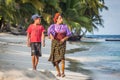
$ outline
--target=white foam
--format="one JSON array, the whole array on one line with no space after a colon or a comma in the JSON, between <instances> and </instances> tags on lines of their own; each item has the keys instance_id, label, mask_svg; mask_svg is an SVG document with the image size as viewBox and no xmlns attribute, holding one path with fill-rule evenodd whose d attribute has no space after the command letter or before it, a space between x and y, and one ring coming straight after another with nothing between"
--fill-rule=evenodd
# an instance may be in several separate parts
<instances>
[{"instance_id":1,"label":"white foam","mask_svg":"<svg viewBox=\"0 0 120 80\"><path fill-rule=\"evenodd\" d=\"M111 58L114 59L116 59L116 57L110 56L103 56L105 57L101 56L88 56L82 57L84 56L80 57L66 57L68 58L82 62L97 62L103 60L111 60Z\"/></svg>"}]
</instances>

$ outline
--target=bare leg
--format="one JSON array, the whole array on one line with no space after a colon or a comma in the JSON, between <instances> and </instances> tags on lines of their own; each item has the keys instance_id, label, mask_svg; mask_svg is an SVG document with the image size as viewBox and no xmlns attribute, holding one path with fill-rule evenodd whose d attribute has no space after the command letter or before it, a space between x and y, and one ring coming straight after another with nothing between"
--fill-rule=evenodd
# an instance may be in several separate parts
<instances>
[{"instance_id":1,"label":"bare leg","mask_svg":"<svg viewBox=\"0 0 120 80\"><path fill-rule=\"evenodd\" d=\"M39 61L39 56L35 56L35 63L36 69Z\"/></svg>"},{"instance_id":2,"label":"bare leg","mask_svg":"<svg viewBox=\"0 0 120 80\"><path fill-rule=\"evenodd\" d=\"M35 56L33 54L32 58L32 62L33 70L36 70L35 61Z\"/></svg>"},{"instance_id":3,"label":"bare leg","mask_svg":"<svg viewBox=\"0 0 120 80\"><path fill-rule=\"evenodd\" d=\"M60 61L63 63L61 63L62 73L62 77L65 77L65 72L64 74L65 66L65 60Z\"/></svg>"},{"instance_id":4,"label":"bare leg","mask_svg":"<svg viewBox=\"0 0 120 80\"><path fill-rule=\"evenodd\" d=\"M59 65L57 61L55 64L56 69L58 74L56 75L60 77L61 75Z\"/></svg>"}]
</instances>

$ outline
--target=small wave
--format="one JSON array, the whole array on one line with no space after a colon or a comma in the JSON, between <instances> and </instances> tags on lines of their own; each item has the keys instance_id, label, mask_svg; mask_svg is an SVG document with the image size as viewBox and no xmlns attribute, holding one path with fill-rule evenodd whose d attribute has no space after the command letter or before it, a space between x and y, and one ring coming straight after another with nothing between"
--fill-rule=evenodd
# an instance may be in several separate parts
<instances>
[{"instance_id":1,"label":"small wave","mask_svg":"<svg viewBox=\"0 0 120 80\"><path fill-rule=\"evenodd\" d=\"M82 57L84 56L80 57L73 57L69 56L66 58L68 58L82 62L98 62L102 60L112 60L110 59L115 60L116 60L116 57L112 56L103 56L105 57L101 56L88 56Z\"/></svg>"}]
</instances>

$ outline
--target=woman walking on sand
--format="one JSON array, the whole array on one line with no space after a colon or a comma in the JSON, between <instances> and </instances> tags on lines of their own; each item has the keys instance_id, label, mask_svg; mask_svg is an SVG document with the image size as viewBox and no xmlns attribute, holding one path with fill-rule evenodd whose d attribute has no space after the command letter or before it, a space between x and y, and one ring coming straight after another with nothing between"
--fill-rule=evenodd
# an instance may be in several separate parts
<instances>
[{"instance_id":1,"label":"woman walking on sand","mask_svg":"<svg viewBox=\"0 0 120 80\"><path fill-rule=\"evenodd\" d=\"M33 70L36 70L37 69L38 61L39 63L39 58L41 55L41 42L44 48L45 44L44 39L44 31L45 31L44 27L40 24L41 20L41 16L37 15L39 14L34 14L32 17L33 23L29 25L28 29L27 30L27 46L30 47L31 47L31 51L32 61Z\"/></svg>"},{"instance_id":2,"label":"woman walking on sand","mask_svg":"<svg viewBox=\"0 0 120 80\"><path fill-rule=\"evenodd\" d=\"M58 74L56 75L60 77L65 77L64 68L65 70L65 59L66 45L66 41L71 35L71 33L66 24L63 24L63 19L60 13L56 13L53 20L54 20L54 24L50 25L50 27L48 29L48 35L51 40L52 40L51 49L51 53L49 58L49 62L50 60L56 68ZM62 64L61 70L62 68L62 74L59 67L59 63L61 62L62 63L61 66Z\"/></svg>"}]
</instances>

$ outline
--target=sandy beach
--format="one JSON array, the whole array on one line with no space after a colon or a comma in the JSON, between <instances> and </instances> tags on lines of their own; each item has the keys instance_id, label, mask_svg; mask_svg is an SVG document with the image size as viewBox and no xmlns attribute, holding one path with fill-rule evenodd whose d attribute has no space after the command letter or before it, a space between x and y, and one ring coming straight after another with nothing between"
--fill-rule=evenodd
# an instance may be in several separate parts
<instances>
[{"instance_id":1,"label":"sandy beach","mask_svg":"<svg viewBox=\"0 0 120 80\"><path fill-rule=\"evenodd\" d=\"M0 80L90 80L90 78L89 76L82 73L74 72L67 70L65 71L66 75L66 77L62 78L56 77L56 73L55 69L51 63L47 61L49 60L48 59L50 51L51 42L46 36L46 46L44 47L42 47L42 57L40 57L39 65L38 66L38 70L36 71L32 71L31 63L30 48L26 46L26 36L14 35L9 34L5 33L0 33ZM69 42L67 42L67 51L69 51L75 49L80 47L78 46L73 44L69 44ZM73 61L69 55L68 53L66 56L66 69L69 66L70 62L71 61Z\"/></svg>"}]
</instances>

